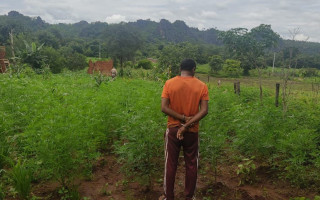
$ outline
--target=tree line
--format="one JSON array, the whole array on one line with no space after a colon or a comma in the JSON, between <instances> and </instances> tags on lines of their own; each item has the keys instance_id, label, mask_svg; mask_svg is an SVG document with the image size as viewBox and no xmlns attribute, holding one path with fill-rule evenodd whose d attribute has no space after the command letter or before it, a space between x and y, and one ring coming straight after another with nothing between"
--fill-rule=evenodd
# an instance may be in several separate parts
<instances>
[{"instance_id":1,"label":"tree line","mask_svg":"<svg viewBox=\"0 0 320 200\"><path fill-rule=\"evenodd\" d=\"M190 28L182 21L176 21L172 23L164 19L159 22L155 22L148 20L139 20L133 22L114 24L108 24L104 22L91 22L82 21L72 24L48 24L39 17L33 18L25 16L15 11L11 11L6 15L0 16L0 44L10 47L9 31L14 33L14 44L18 61L22 64L39 70L45 66L55 73L59 73L65 68L71 70L80 70L87 66L86 57L113 58L117 67L134 66L140 60L151 57L159 59L162 72L168 68L175 74L177 61L185 57L191 57L201 64L211 63L213 74L222 67L221 61L234 64L238 70L230 68L233 73L248 75L250 69L259 67L272 66L274 61L274 53L278 54L275 63L276 68L282 66L288 57L295 57L295 68L315 68L320 69L319 43L284 40L272 30L270 25L263 24L250 30L239 28L223 31L212 29L201 31L195 28ZM7 57L12 58L11 51L7 51Z\"/></svg>"}]
</instances>

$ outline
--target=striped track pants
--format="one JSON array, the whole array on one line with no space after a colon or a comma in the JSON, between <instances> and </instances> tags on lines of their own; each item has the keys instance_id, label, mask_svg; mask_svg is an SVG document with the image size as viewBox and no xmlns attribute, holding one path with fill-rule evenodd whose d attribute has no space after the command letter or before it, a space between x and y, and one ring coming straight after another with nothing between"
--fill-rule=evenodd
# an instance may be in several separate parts
<instances>
[{"instance_id":1,"label":"striped track pants","mask_svg":"<svg viewBox=\"0 0 320 200\"><path fill-rule=\"evenodd\" d=\"M185 190L184 192L186 200L192 199L194 195L195 191L197 178L198 162L199 152L198 153L199 145L199 138L198 133L188 132L184 132L184 140L178 140L176 136L179 127L174 127L172 128L168 128L165 134L165 161L164 184L164 191L166 200L174 200L174 186L176 173L178 162L179 154L181 146L183 147L183 152L184 156L186 173L185 182Z\"/></svg>"}]
</instances>

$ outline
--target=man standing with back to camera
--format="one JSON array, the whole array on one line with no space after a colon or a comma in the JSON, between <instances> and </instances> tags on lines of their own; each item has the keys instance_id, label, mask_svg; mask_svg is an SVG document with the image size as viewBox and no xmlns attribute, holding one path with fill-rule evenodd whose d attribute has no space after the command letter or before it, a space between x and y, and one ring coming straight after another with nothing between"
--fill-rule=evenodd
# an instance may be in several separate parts
<instances>
[{"instance_id":1,"label":"man standing with back to camera","mask_svg":"<svg viewBox=\"0 0 320 200\"><path fill-rule=\"evenodd\" d=\"M196 186L198 165L199 147L199 135L198 137L199 121L208 114L208 102L209 98L208 93L208 89L205 83L194 77L196 66L195 60L190 59L186 59L181 62L180 68L181 74L167 81L164 86L162 94L161 108L164 113L168 115L167 129L165 135L165 162L164 185L164 195L159 198L159 200L174 200L174 185L178 161L181 145L183 148L186 172L185 183L185 199L189 200L193 199Z\"/></svg>"}]
</instances>

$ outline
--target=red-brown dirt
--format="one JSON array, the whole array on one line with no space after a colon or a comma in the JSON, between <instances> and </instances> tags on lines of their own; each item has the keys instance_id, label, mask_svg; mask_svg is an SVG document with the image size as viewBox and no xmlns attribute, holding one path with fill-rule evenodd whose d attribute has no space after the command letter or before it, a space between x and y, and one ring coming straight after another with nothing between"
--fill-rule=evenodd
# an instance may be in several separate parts
<instances>
[{"instance_id":1,"label":"red-brown dirt","mask_svg":"<svg viewBox=\"0 0 320 200\"><path fill-rule=\"evenodd\" d=\"M295 197L307 197L312 199L317 193L292 187L286 182L273 177L272 170L267 167L261 166L257 166L256 177L256 181L252 184L239 186L239 179L236 174L236 164L231 163L218 167L217 180L214 182L214 174L212 170L209 170L209 166L201 165L197 186L196 199L227 200L283 200ZM121 165L116 160L115 155L107 155L100 159L98 163L94 166L93 175L91 180L83 180L77 181L79 192L82 198L86 197L87 199L96 200L129 200L133 199L138 200L157 200L162 193L163 189L162 179L155 180L151 190L147 191L145 187L141 187L138 183L126 179L120 170ZM59 199L58 190L59 186L56 182L36 185L33 192L37 196L45 197L45 199ZM184 167L183 158L180 156L175 186L176 199L183 199L184 179Z\"/></svg>"}]
</instances>

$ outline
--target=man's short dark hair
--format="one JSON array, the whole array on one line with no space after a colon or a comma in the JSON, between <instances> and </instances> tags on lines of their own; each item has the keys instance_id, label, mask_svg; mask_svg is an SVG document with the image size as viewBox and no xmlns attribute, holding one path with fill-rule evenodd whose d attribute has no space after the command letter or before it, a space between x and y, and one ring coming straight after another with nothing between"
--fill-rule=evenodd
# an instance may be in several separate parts
<instances>
[{"instance_id":1,"label":"man's short dark hair","mask_svg":"<svg viewBox=\"0 0 320 200\"><path fill-rule=\"evenodd\" d=\"M192 71L192 69L196 67L196 64L194 60L192 59L186 59L181 62L180 67L181 70Z\"/></svg>"}]
</instances>

